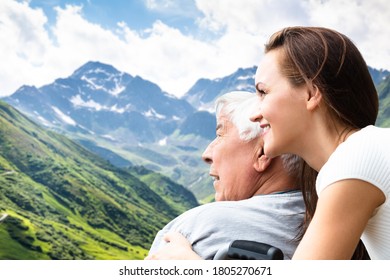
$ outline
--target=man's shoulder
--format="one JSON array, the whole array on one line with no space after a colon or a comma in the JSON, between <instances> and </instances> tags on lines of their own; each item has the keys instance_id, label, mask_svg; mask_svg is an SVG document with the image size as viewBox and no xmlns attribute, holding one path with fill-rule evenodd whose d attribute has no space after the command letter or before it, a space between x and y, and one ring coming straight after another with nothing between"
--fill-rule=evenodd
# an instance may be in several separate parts
<instances>
[{"instance_id":1,"label":"man's shoulder","mask_svg":"<svg viewBox=\"0 0 390 280\"><path fill-rule=\"evenodd\" d=\"M187 219L192 216L201 217L203 214L209 217L221 213L229 213L229 211L238 209L242 209L256 203L253 203L261 198L258 197L253 197L248 199L236 201L226 201L212 202L201 205L190 209L180 215L175 219Z\"/></svg>"},{"instance_id":2,"label":"man's shoulder","mask_svg":"<svg viewBox=\"0 0 390 280\"><path fill-rule=\"evenodd\" d=\"M289 192L278 194L257 195L247 199L235 201L225 201L213 202L201 205L191 209L183 213L182 215L196 215L196 216L204 214L209 215L217 213L221 211L226 215L230 211L244 210L248 208L267 208L267 204L275 205L275 203L287 204L288 202L293 203L300 203L303 199L301 191L295 191L293 192Z\"/></svg>"}]
</instances>

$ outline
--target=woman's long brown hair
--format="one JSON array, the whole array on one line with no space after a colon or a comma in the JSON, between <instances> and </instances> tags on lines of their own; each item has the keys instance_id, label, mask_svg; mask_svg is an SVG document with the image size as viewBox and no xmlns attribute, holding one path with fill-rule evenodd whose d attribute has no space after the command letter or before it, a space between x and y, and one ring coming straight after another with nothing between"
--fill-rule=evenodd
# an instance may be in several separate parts
<instances>
[{"instance_id":1,"label":"woman's long brown hair","mask_svg":"<svg viewBox=\"0 0 390 280\"><path fill-rule=\"evenodd\" d=\"M349 38L338 32L330 29L319 27L288 27L272 35L265 47L265 53L279 48L282 52L280 63L281 74L289 79L291 85L297 87L305 85L314 85L321 91L325 105L329 114L329 127L335 127L335 123L344 126L346 130L360 129L370 125L374 125L378 114L378 96L367 66L360 52ZM314 215L318 198L315 187L317 172L305 163L302 163L300 182L306 207L306 214L301 236L302 237ZM360 241L351 259L370 259L364 244Z\"/></svg>"}]
</instances>

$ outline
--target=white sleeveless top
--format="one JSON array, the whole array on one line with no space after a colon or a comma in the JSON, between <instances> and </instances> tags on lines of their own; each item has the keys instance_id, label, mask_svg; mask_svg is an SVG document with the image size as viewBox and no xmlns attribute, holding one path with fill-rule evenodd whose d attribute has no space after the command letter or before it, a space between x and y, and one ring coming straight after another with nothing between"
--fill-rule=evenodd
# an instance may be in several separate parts
<instances>
[{"instance_id":1,"label":"white sleeveless top","mask_svg":"<svg viewBox=\"0 0 390 280\"><path fill-rule=\"evenodd\" d=\"M345 179L359 179L370 183L382 190L387 200L378 208L370 219L361 238L366 247L371 259L390 259L390 159L390 128L380 128L373 126L369 126L351 135L344 143L340 144L320 171L316 183L318 197L323 189L337 181Z\"/></svg>"}]
</instances>

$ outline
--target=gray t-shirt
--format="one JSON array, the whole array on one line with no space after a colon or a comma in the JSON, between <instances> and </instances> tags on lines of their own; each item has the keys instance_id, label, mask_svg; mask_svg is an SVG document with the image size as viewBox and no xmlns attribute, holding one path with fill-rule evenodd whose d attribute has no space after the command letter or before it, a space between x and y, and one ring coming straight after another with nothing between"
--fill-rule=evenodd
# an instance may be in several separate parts
<instances>
[{"instance_id":1,"label":"gray t-shirt","mask_svg":"<svg viewBox=\"0 0 390 280\"><path fill-rule=\"evenodd\" d=\"M152 245L150 251L151 254L165 244L163 237L167 232L174 231L179 232L185 236L190 242L194 251L204 259L212 259L218 250L234 240L250 240L265 243L279 248L283 251L285 259L291 259L292 256L298 244L296 238L299 232L299 228L303 221L305 208L301 190L277 194L258 195L249 199L238 201L231 201L215 202L196 207L187 211L176 218L166 225L163 229L158 232Z\"/></svg>"}]
</instances>

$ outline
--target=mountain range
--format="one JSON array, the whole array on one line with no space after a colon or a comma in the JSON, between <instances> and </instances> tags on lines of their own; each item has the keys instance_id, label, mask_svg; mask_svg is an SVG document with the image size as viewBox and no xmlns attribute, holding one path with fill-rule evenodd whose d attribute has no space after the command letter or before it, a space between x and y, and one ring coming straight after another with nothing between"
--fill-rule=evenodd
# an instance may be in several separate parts
<instances>
[{"instance_id":1,"label":"mountain range","mask_svg":"<svg viewBox=\"0 0 390 280\"><path fill-rule=\"evenodd\" d=\"M46 126L76 132L96 134L102 137L107 137L114 141L119 141L131 144L154 142L173 132L176 122L194 111L193 107L183 100L173 98L164 92L156 85L143 79L138 76L134 77L126 73L120 72L111 66L97 62L88 62L77 70L68 78L56 80L51 84L39 88L27 86L21 88L6 101Z\"/></svg>"}]
</instances>

